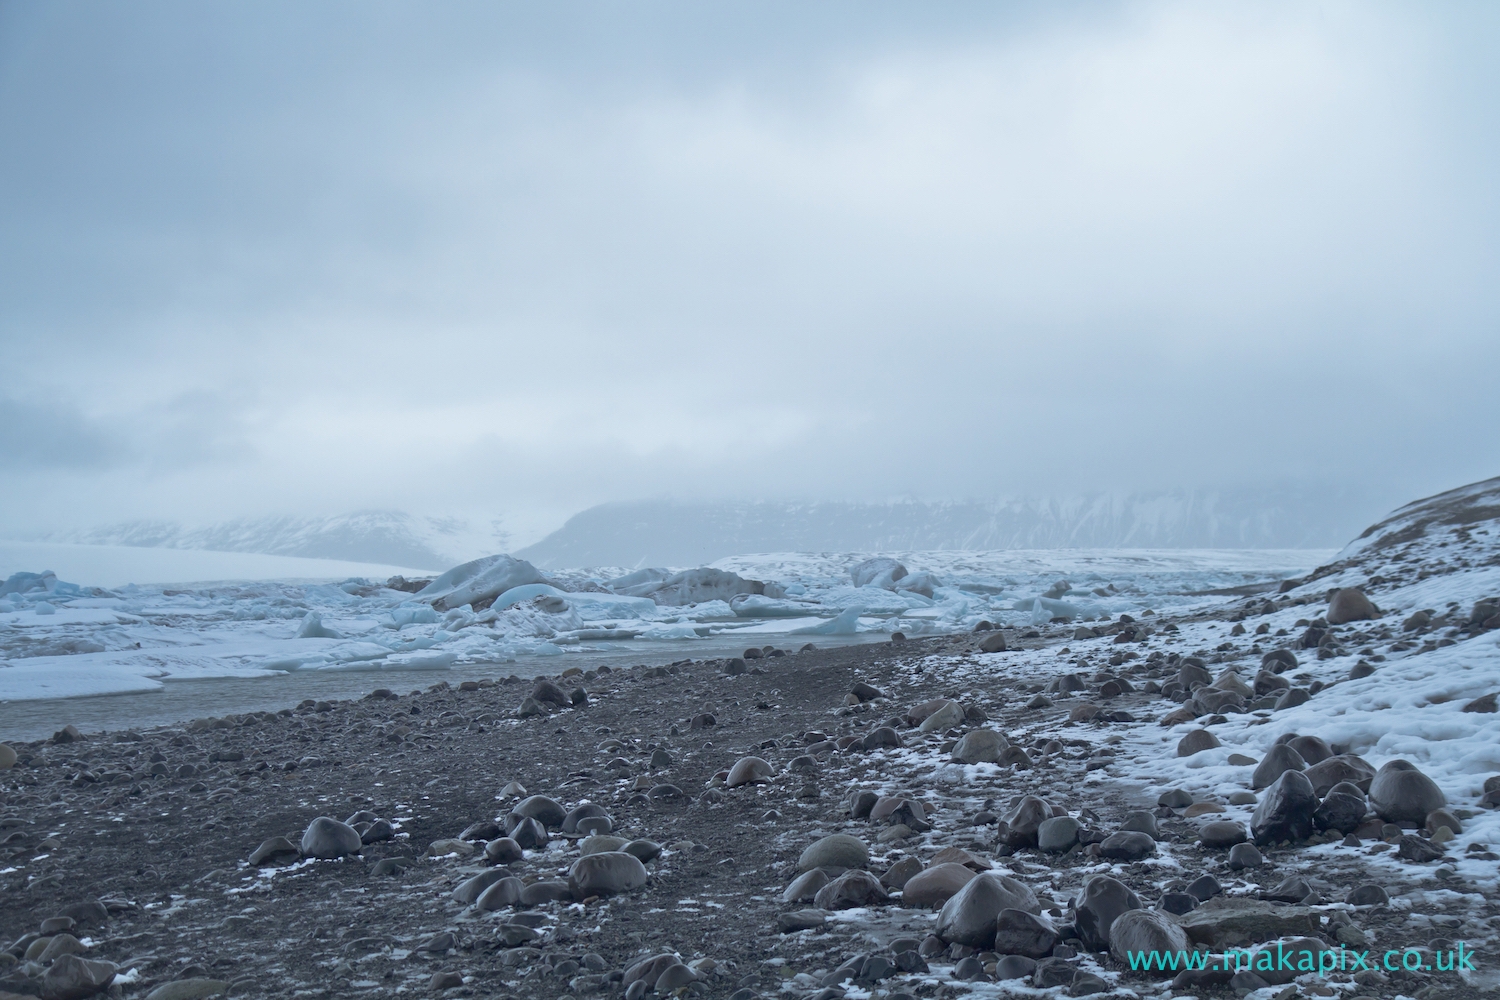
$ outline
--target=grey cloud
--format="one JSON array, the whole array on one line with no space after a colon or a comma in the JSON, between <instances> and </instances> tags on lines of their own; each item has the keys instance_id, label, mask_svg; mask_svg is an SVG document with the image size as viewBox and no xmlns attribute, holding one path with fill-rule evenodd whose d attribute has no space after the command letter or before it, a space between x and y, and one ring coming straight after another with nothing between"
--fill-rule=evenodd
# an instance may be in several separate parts
<instances>
[{"instance_id":1,"label":"grey cloud","mask_svg":"<svg viewBox=\"0 0 1500 1000\"><path fill-rule=\"evenodd\" d=\"M630 496L945 498L1286 481L1363 483L1401 498L1492 474L1500 447L1473 429L1494 425L1498 251L1493 43L1500 23L1487 7L1115 4L996 10L990 5L587 6L494 5L0 6L0 192L0 346L17 378L63 387L109 422L84 468L111 467L111 501L178 516L389 507L569 510Z\"/></svg>"},{"instance_id":2,"label":"grey cloud","mask_svg":"<svg viewBox=\"0 0 1500 1000\"><path fill-rule=\"evenodd\" d=\"M0 394L0 469L17 470L78 469L105 469L117 463L120 441L106 426L88 417L70 405L45 397L24 398Z\"/></svg>"}]
</instances>

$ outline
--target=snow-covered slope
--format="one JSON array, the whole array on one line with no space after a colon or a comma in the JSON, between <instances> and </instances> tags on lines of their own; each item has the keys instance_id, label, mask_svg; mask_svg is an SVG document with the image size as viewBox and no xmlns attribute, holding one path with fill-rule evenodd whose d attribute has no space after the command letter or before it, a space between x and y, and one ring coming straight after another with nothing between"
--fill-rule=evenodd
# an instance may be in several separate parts
<instances>
[{"instance_id":1,"label":"snow-covered slope","mask_svg":"<svg viewBox=\"0 0 1500 1000\"><path fill-rule=\"evenodd\" d=\"M547 538L516 553L543 568L598 566L695 566L740 553L760 552L988 550L1070 548L1331 548L1341 545L1382 509L1362 494L1339 495L1338 491L1285 488L1229 491L1182 491L1124 495L1101 494L1065 499L929 503L685 503L660 500L600 505L579 513Z\"/></svg>"},{"instance_id":2,"label":"snow-covered slope","mask_svg":"<svg viewBox=\"0 0 1500 1000\"><path fill-rule=\"evenodd\" d=\"M90 586L112 588L130 585L176 585L214 581L342 580L354 577L384 580L393 575L421 575L417 569L376 563L246 553L0 540L0 580L18 572L52 571L65 580L83 580Z\"/></svg>"},{"instance_id":3,"label":"snow-covered slope","mask_svg":"<svg viewBox=\"0 0 1500 1000\"><path fill-rule=\"evenodd\" d=\"M254 553L396 565L437 570L509 547L510 539L494 525L477 527L459 518L418 516L399 511L369 510L339 515L316 517L273 516L235 519L204 527L188 527L176 522L141 520L52 536L45 540L84 544Z\"/></svg>"}]
</instances>

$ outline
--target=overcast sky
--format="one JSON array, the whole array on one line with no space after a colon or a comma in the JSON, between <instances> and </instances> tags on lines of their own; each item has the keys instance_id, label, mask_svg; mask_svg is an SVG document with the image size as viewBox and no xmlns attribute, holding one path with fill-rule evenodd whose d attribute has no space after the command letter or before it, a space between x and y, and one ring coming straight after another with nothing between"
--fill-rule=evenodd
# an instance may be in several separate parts
<instances>
[{"instance_id":1,"label":"overcast sky","mask_svg":"<svg viewBox=\"0 0 1500 1000\"><path fill-rule=\"evenodd\" d=\"M1500 9L1493 4L821 3L42 3L0 2L0 519L16 531L157 516L203 521L268 512L330 513L374 506L555 521L596 501L642 497L960 498L1282 482L1355 484L1391 503L1499 473L1500 251Z\"/></svg>"}]
</instances>

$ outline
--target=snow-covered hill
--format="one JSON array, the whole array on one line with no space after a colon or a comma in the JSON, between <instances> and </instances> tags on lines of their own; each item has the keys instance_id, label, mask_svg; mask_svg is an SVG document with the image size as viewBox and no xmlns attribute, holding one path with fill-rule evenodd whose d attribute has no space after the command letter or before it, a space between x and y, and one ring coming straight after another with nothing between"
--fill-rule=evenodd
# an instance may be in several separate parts
<instances>
[{"instance_id":1,"label":"snow-covered hill","mask_svg":"<svg viewBox=\"0 0 1500 1000\"><path fill-rule=\"evenodd\" d=\"M1328 490L1286 488L1227 491L1173 491L1124 495L1100 494L1063 499L928 503L686 503L661 500L598 505L574 516L559 530L517 554L544 568L599 566L695 566L742 553L769 552L1050 549L1061 548L1336 548L1387 507L1379 498Z\"/></svg>"}]
</instances>

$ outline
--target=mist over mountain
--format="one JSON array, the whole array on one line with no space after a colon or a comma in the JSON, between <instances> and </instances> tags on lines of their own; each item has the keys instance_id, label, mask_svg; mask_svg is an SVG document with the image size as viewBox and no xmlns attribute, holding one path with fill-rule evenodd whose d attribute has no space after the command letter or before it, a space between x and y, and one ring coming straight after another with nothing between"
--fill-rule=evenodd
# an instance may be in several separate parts
<instances>
[{"instance_id":1,"label":"mist over mountain","mask_svg":"<svg viewBox=\"0 0 1500 1000\"><path fill-rule=\"evenodd\" d=\"M500 551L512 544L509 536L494 524L480 528L460 518L412 515L401 511L370 510L330 516L308 517L282 516L243 517L208 526L193 527L166 520L135 520L83 531L50 534L44 540L90 544L258 553L379 563L440 571L480 555Z\"/></svg>"},{"instance_id":2,"label":"mist over mountain","mask_svg":"<svg viewBox=\"0 0 1500 1000\"><path fill-rule=\"evenodd\" d=\"M543 568L598 566L696 566L739 553L792 551L980 550L1070 548L1319 548L1340 546L1387 506L1382 500L1332 488L1286 487L1274 489L1182 490L1127 494L1096 493L1077 497L964 502L824 503L749 502L696 503L655 500L603 504L578 513L552 534L516 554Z\"/></svg>"},{"instance_id":3,"label":"mist over mountain","mask_svg":"<svg viewBox=\"0 0 1500 1000\"><path fill-rule=\"evenodd\" d=\"M661 499L606 503L583 510L534 544L517 547L537 532L512 533L503 520L421 515L392 510L366 510L337 515L241 517L205 526L166 520L132 520L85 530L49 533L39 541L287 555L396 565L440 571L479 556L511 551L543 568L618 566L698 566L732 555L761 552L1119 548L1337 548L1389 506L1385 499L1330 487L1289 486L1269 489L1185 490L985 501L895 502L678 501Z\"/></svg>"}]
</instances>

